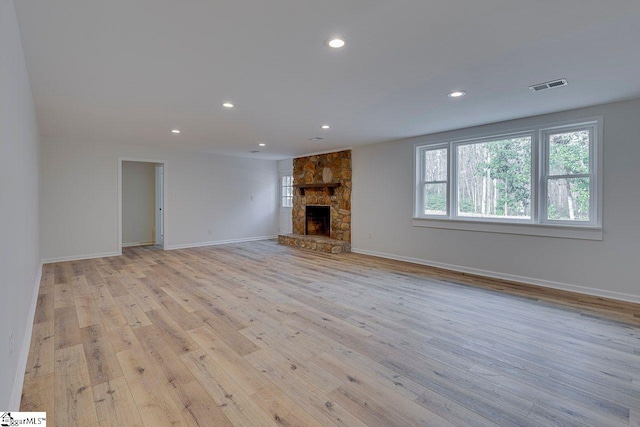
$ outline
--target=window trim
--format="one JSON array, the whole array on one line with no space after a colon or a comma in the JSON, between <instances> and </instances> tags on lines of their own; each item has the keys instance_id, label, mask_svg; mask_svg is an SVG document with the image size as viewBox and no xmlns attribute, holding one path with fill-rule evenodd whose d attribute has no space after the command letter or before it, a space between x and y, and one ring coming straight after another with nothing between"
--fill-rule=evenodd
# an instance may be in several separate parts
<instances>
[{"instance_id":1,"label":"window trim","mask_svg":"<svg viewBox=\"0 0 640 427\"><path fill-rule=\"evenodd\" d=\"M602 218L603 202L602 192L603 180L603 116L541 124L508 130L503 132L485 133L470 137L415 143L413 153L414 195L412 226L420 227L528 235L595 240L603 240ZM473 218L457 215L457 146L524 136L531 136L531 219ZM546 139L548 135L586 128L590 129L590 215L594 215L589 222L564 220L550 220L546 219L547 209L547 192L543 180L550 177L546 174L548 150ZM423 173L425 151L446 148L448 164L447 173L448 182L447 191L447 215L428 215L422 214L424 188Z\"/></svg>"},{"instance_id":2,"label":"window trim","mask_svg":"<svg viewBox=\"0 0 640 427\"><path fill-rule=\"evenodd\" d=\"M535 174L533 165L535 156L536 138L535 131L525 131L503 134L460 141L450 141L451 149L454 153L449 163L449 173L452 178L450 194L455 192L456 196L450 201L451 207L449 219L461 221L467 221L516 224L535 224L534 184ZM457 148L464 145L469 145L515 138L531 137L531 155L532 161L530 181L531 191L531 213L529 219L515 219L501 218L479 217L472 217L460 215L458 211L458 164L457 166L458 157Z\"/></svg>"},{"instance_id":3,"label":"window trim","mask_svg":"<svg viewBox=\"0 0 640 427\"><path fill-rule=\"evenodd\" d=\"M558 126L548 128L540 129L539 134L540 143L539 152L539 157L541 160L539 167L539 178L540 200L548 200L548 182L549 178L560 179L564 177L570 177L575 178L586 177L590 179L590 200L589 207L590 221L552 220L548 219L548 207L546 203L541 203L538 214L540 219L540 224L557 225L566 225L573 226L578 224L585 227L597 227L601 225L600 218L601 214L600 207L600 192L599 175L602 175L602 169L599 163L601 156L599 152L599 131L602 127L598 121L589 121L591 122L575 123L574 125ZM550 163L549 158L550 154L548 137L555 134L581 130L589 130L590 137L589 154L589 174L582 174L550 175L549 170Z\"/></svg>"},{"instance_id":4,"label":"window trim","mask_svg":"<svg viewBox=\"0 0 640 427\"><path fill-rule=\"evenodd\" d=\"M442 215L433 214L429 215L425 215L425 217L446 219L451 208L450 202L451 200L450 194L451 188L450 184L451 180L451 169L450 164L451 158L450 145L447 143L438 143L440 144L427 145L421 146L417 159L419 171L424 171L425 164L424 159L424 152L446 149L447 155L447 181L430 181L422 180L423 176L422 172L414 175L416 177L417 183L416 196L414 202L414 206L421 206L424 199L424 189L426 184L431 183L446 183L446 213ZM413 212L418 212L415 208Z\"/></svg>"}]
</instances>

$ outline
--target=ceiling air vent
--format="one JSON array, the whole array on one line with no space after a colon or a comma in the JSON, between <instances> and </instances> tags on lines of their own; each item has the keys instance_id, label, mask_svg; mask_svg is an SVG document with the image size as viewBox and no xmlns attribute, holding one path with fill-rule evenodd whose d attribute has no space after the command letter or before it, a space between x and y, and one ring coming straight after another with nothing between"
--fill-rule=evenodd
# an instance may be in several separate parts
<instances>
[{"instance_id":1,"label":"ceiling air vent","mask_svg":"<svg viewBox=\"0 0 640 427\"><path fill-rule=\"evenodd\" d=\"M566 79L560 79L558 80L552 81L544 83L542 83L530 86L529 89L533 92L537 92L542 90L555 88L568 85L568 83Z\"/></svg>"},{"instance_id":2,"label":"ceiling air vent","mask_svg":"<svg viewBox=\"0 0 640 427\"><path fill-rule=\"evenodd\" d=\"M261 151L257 150L250 150L249 153L256 154L254 153L258 153Z\"/></svg>"},{"instance_id":3,"label":"ceiling air vent","mask_svg":"<svg viewBox=\"0 0 640 427\"><path fill-rule=\"evenodd\" d=\"M320 141L326 139L322 137L313 137L308 139L310 141Z\"/></svg>"}]
</instances>

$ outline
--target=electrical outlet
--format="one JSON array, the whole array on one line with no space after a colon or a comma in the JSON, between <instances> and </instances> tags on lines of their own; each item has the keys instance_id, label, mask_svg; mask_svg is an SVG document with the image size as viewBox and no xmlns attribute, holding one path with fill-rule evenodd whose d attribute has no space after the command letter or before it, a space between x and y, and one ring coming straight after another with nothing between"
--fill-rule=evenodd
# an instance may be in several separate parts
<instances>
[{"instance_id":1,"label":"electrical outlet","mask_svg":"<svg viewBox=\"0 0 640 427\"><path fill-rule=\"evenodd\" d=\"M368 238L369 239L373 239L373 233L369 233Z\"/></svg>"},{"instance_id":2,"label":"electrical outlet","mask_svg":"<svg viewBox=\"0 0 640 427\"><path fill-rule=\"evenodd\" d=\"M208 234L211 235L213 234L212 229L208 229Z\"/></svg>"}]
</instances>

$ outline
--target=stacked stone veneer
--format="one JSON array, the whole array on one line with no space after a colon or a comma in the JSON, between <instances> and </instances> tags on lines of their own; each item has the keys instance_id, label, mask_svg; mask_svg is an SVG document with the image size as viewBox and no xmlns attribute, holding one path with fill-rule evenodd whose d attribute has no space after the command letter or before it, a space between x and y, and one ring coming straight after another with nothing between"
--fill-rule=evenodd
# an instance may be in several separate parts
<instances>
[{"instance_id":1,"label":"stacked stone veneer","mask_svg":"<svg viewBox=\"0 0 640 427\"><path fill-rule=\"evenodd\" d=\"M302 184L340 184L332 189L324 188L307 188L303 191L295 187L293 201L292 217L293 223L293 234L279 236L280 243L335 253L350 251L351 233L351 206L352 178L351 150L347 150L333 153L311 156L294 159L293 166L293 172L294 186ZM315 236L305 236L305 214L307 205L317 205L330 206L331 221L330 228L330 239L322 238Z\"/></svg>"},{"instance_id":2,"label":"stacked stone veneer","mask_svg":"<svg viewBox=\"0 0 640 427\"><path fill-rule=\"evenodd\" d=\"M350 252L350 242L341 241L324 237L314 236L307 236L291 234L278 236L278 242L281 244L324 252L337 254L338 253Z\"/></svg>"}]
</instances>

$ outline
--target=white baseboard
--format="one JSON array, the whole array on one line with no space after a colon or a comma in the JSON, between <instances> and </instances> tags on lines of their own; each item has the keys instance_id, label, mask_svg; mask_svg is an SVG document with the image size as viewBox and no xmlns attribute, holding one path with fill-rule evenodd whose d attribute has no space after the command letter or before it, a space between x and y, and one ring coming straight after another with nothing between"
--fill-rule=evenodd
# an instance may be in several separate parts
<instances>
[{"instance_id":1,"label":"white baseboard","mask_svg":"<svg viewBox=\"0 0 640 427\"><path fill-rule=\"evenodd\" d=\"M402 256L391 254L355 248L352 248L352 252L356 253L406 262L449 270L457 272L516 282L582 294L634 303L640 303L640 296L632 294L604 290L564 283L545 280L529 277L509 274L467 267L422 259Z\"/></svg>"},{"instance_id":2,"label":"white baseboard","mask_svg":"<svg viewBox=\"0 0 640 427\"><path fill-rule=\"evenodd\" d=\"M79 255L58 257L43 259L41 263L46 264L60 262L74 261L90 259L99 258L118 256L121 255L119 252L108 252L106 253L100 253L84 255Z\"/></svg>"},{"instance_id":3,"label":"white baseboard","mask_svg":"<svg viewBox=\"0 0 640 427\"><path fill-rule=\"evenodd\" d=\"M218 245L256 241L273 239L277 238L277 235L272 235L268 236L263 236L215 241L196 243L165 246L164 250L171 250ZM106 253L100 253L84 255L66 256L43 259L41 263L46 264L60 262L74 261L117 256L123 255L119 252L108 252ZM139 244L131 244L127 245L123 245L123 247L130 246L136 246Z\"/></svg>"},{"instance_id":4,"label":"white baseboard","mask_svg":"<svg viewBox=\"0 0 640 427\"><path fill-rule=\"evenodd\" d=\"M17 362L16 372L8 409L10 411L19 411L26 367L27 366L35 315L37 305L40 286L42 275L42 264L40 264L37 275L31 302L27 318L27 323Z\"/></svg>"},{"instance_id":5,"label":"white baseboard","mask_svg":"<svg viewBox=\"0 0 640 427\"><path fill-rule=\"evenodd\" d=\"M142 242L124 243L123 242L122 247L129 247L146 246L153 245L156 243L152 241L150 242Z\"/></svg>"},{"instance_id":6,"label":"white baseboard","mask_svg":"<svg viewBox=\"0 0 640 427\"><path fill-rule=\"evenodd\" d=\"M227 244L248 242L255 241L268 240L277 238L277 235L273 235L269 236L264 236L245 238L222 240L207 242L196 243L179 245L171 245L164 248L167 250L172 250L192 248L210 246L222 245Z\"/></svg>"}]
</instances>

